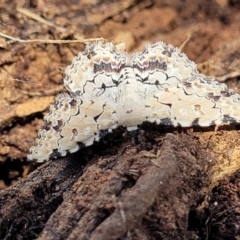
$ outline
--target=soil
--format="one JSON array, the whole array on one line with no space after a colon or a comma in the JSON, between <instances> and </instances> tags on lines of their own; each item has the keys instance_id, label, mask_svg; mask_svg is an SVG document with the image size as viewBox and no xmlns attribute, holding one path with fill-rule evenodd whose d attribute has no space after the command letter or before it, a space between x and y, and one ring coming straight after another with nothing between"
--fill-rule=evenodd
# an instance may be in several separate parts
<instances>
[{"instance_id":1,"label":"soil","mask_svg":"<svg viewBox=\"0 0 240 240\"><path fill-rule=\"evenodd\" d=\"M231 88L240 93L240 24L240 2L236 0L197 0L193 1L181 0L146 0L102 1L96 0L70 1L53 0L27 1L11 1L1 0L0 6L0 85L0 239L167 239L240 239L240 125L235 125L217 129L163 129L153 125L144 125L135 140L120 128L94 145L69 156L39 165L26 160L26 156L35 139L37 130L41 127L43 116L58 93L65 91L62 80L64 68L69 65L73 57L84 48L83 40L101 38L117 43L125 42L129 53L140 50L146 43L152 43L160 40L181 48L189 58L197 63L200 71L225 83ZM45 43L39 40L70 40L77 39L79 43ZM3 34L18 38L11 39ZM19 39L33 41L19 41Z\"/></svg>"}]
</instances>

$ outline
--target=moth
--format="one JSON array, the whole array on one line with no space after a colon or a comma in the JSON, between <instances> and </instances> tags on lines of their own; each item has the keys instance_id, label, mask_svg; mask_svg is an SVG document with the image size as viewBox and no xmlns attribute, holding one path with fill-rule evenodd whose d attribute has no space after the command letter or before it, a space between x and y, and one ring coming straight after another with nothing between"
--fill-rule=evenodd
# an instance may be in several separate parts
<instances>
[{"instance_id":1,"label":"moth","mask_svg":"<svg viewBox=\"0 0 240 240\"><path fill-rule=\"evenodd\" d=\"M64 84L68 92L60 94L56 97L55 103L51 105L49 111L44 118L44 123L38 134L35 145L31 147L28 159L40 162L60 157L75 152L84 147L92 145L95 141L99 141L102 132L110 132L117 127L122 126L131 131L136 129L145 122L176 127L192 127L196 126L205 127L215 125L217 126L240 122L240 95L236 93L223 84L198 72L196 64L177 48L162 42L147 45L143 50L132 55L120 50L111 42L105 43L98 41L86 45L85 50L74 57L71 65L67 67L65 71Z\"/></svg>"}]
</instances>

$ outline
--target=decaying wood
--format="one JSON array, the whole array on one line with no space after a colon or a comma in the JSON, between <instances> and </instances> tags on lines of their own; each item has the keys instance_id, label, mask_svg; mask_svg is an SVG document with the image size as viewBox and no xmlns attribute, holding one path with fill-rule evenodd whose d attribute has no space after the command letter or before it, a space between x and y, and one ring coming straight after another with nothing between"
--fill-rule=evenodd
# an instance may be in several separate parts
<instances>
[{"instance_id":1,"label":"decaying wood","mask_svg":"<svg viewBox=\"0 0 240 240\"><path fill-rule=\"evenodd\" d=\"M155 138L155 143L151 144L149 139L142 145L135 145L129 140L119 146L116 151L101 157L93 156L82 171L82 161L88 154L81 152L68 158L47 163L40 167L26 178L1 193L0 198L0 217L1 238L10 239L14 236L26 238L40 235L38 239L145 239L185 239L190 234L187 230L189 210L196 205L196 201L201 198L200 189L209 182L206 170L209 162L202 159L207 159L206 154L199 146L198 142L189 136L169 134L167 135Z\"/></svg>"}]
</instances>

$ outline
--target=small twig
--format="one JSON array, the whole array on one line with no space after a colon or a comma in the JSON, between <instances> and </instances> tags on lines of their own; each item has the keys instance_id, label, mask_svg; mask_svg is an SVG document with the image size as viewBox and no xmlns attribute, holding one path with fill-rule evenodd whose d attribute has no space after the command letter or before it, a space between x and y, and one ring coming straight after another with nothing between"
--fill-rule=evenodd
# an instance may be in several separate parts
<instances>
[{"instance_id":1,"label":"small twig","mask_svg":"<svg viewBox=\"0 0 240 240\"><path fill-rule=\"evenodd\" d=\"M21 94L22 94L33 97L38 96L52 96L58 94L58 93L66 91L66 90L63 85L59 85L61 86L58 86L52 89L46 90L45 89L44 93L40 91L36 92L27 90L21 90Z\"/></svg>"},{"instance_id":2,"label":"small twig","mask_svg":"<svg viewBox=\"0 0 240 240\"><path fill-rule=\"evenodd\" d=\"M192 37L192 33L189 33L186 39L181 45L179 48L181 50L182 52L182 50L189 41L191 38Z\"/></svg>"},{"instance_id":3,"label":"small twig","mask_svg":"<svg viewBox=\"0 0 240 240\"><path fill-rule=\"evenodd\" d=\"M32 85L37 85L37 83L31 82L26 80L22 80L17 78L13 79L18 82L20 82L25 83L25 82Z\"/></svg>"},{"instance_id":4,"label":"small twig","mask_svg":"<svg viewBox=\"0 0 240 240\"><path fill-rule=\"evenodd\" d=\"M55 44L72 43L86 43L96 41L105 41L105 39L103 38L93 38L87 39L69 40L58 40L40 39L34 39L30 40L30 39L25 40L8 35L0 32L0 36L13 41L13 42L30 43L46 43Z\"/></svg>"},{"instance_id":5,"label":"small twig","mask_svg":"<svg viewBox=\"0 0 240 240\"><path fill-rule=\"evenodd\" d=\"M57 26L53 23L49 21L48 21L36 14L27 9L19 7L16 10L21 13L27 16L28 17L33 19L44 24L55 28L62 32L64 32L68 29L61 27Z\"/></svg>"},{"instance_id":6,"label":"small twig","mask_svg":"<svg viewBox=\"0 0 240 240\"><path fill-rule=\"evenodd\" d=\"M8 26L3 22L0 20L0 24L1 24L6 27Z\"/></svg>"}]
</instances>

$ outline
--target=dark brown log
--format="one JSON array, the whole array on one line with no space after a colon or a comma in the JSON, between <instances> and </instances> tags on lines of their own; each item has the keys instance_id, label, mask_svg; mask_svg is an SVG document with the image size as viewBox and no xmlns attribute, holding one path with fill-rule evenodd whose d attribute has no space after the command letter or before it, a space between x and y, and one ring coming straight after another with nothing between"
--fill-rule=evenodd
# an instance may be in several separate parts
<instances>
[{"instance_id":1,"label":"dark brown log","mask_svg":"<svg viewBox=\"0 0 240 240\"><path fill-rule=\"evenodd\" d=\"M200 147L197 141L189 136L168 134L162 137L157 133L155 136L159 135L153 144L148 140L142 145L132 144L129 140L117 147L117 155L113 152L103 156L93 156L82 172L83 159L89 155L90 148L66 159L49 162L40 167L26 178L4 191L0 192L0 219L1 238L10 239L16 238L29 239L38 237L38 239L90 239L94 240L127 239L185 239L189 236L188 227L188 214L192 207L196 206L196 202L202 197L199 193L202 187L208 183L208 177L204 169L208 169L208 162L201 159L206 159L206 154Z\"/></svg>"}]
</instances>

